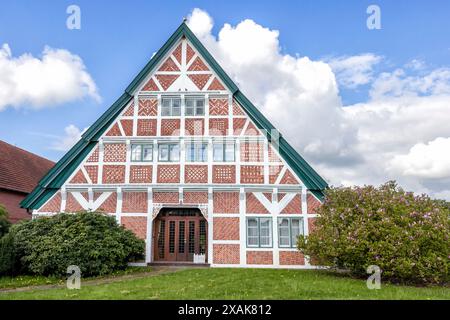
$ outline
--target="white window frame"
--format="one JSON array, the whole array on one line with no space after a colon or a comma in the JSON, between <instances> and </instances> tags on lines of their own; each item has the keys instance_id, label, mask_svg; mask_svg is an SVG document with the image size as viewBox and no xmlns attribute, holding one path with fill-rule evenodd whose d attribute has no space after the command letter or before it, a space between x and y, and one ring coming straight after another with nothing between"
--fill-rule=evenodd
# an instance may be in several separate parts
<instances>
[{"instance_id":1,"label":"white window frame","mask_svg":"<svg viewBox=\"0 0 450 320\"><path fill-rule=\"evenodd\" d=\"M208 143L204 142L190 142L185 144L185 153L186 162L207 162L208 160ZM199 152L199 148L205 149L204 158L200 159L198 159ZM189 158L190 153L189 153L192 149L194 154L194 159ZM191 147L194 146L194 148Z\"/></svg>"},{"instance_id":2,"label":"white window frame","mask_svg":"<svg viewBox=\"0 0 450 320\"><path fill-rule=\"evenodd\" d=\"M180 144L176 143L159 143L158 146L158 161L161 162L180 162L181 151L180 150ZM161 159L161 147L166 147L167 145L167 152L168 152L167 156L167 160ZM172 157L172 148L176 146L178 149L178 159L176 160L171 159Z\"/></svg>"},{"instance_id":3,"label":"white window frame","mask_svg":"<svg viewBox=\"0 0 450 320\"><path fill-rule=\"evenodd\" d=\"M131 146L131 162L153 162L153 144L147 143L133 143ZM151 149L150 156L152 158L148 159L144 159L144 147L148 147ZM135 147L139 147L140 148L139 155L139 159L137 159L134 157L135 153L134 149Z\"/></svg>"},{"instance_id":4,"label":"white window frame","mask_svg":"<svg viewBox=\"0 0 450 320\"><path fill-rule=\"evenodd\" d=\"M205 116L205 97L193 96L186 96L185 99L185 116ZM188 101L193 101L193 104L195 104L191 107L189 106L188 105ZM198 100L199 101L202 101L203 105L201 107L197 105ZM188 114L188 109L190 109L192 108L192 114ZM202 108L202 112L197 112L199 111L198 108Z\"/></svg>"},{"instance_id":5,"label":"white window frame","mask_svg":"<svg viewBox=\"0 0 450 320\"><path fill-rule=\"evenodd\" d=\"M229 141L225 141L223 142L213 142L212 149L213 147L213 162L235 162L236 160L236 144L233 140L233 142ZM218 145L222 145L221 160L216 160L215 146ZM227 152L226 146L232 146L233 148L233 158L234 159L230 160L226 158Z\"/></svg>"},{"instance_id":6,"label":"white window frame","mask_svg":"<svg viewBox=\"0 0 450 320\"><path fill-rule=\"evenodd\" d=\"M273 221L272 217L257 217L253 216L251 217L247 217L246 220L246 247L249 248L273 248ZM249 226L248 224L249 220L257 220L257 233L258 243L257 245L253 245L249 244ZM262 245L261 242L261 220L263 220L264 219L269 221L269 225L268 229L269 233L270 241L269 245Z\"/></svg>"},{"instance_id":7,"label":"white window frame","mask_svg":"<svg viewBox=\"0 0 450 320\"><path fill-rule=\"evenodd\" d=\"M278 247L281 248L296 248L296 243L297 242L293 243L292 220L299 220L299 232L297 236L304 235L304 221L303 217L278 217L277 221L278 241ZM281 242L280 221L282 220L284 219L288 220L289 241L289 245L282 245Z\"/></svg>"},{"instance_id":8,"label":"white window frame","mask_svg":"<svg viewBox=\"0 0 450 320\"><path fill-rule=\"evenodd\" d=\"M161 116L164 117L177 117L181 116L181 97L177 96L162 96L161 99ZM178 107L178 111L176 114L174 111L175 107L174 106L174 101L176 100L179 102ZM164 106L164 102L166 101L169 100L169 106ZM168 107L168 114L164 114L164 109L165 111Z\"/></svg>"}]
</instances>

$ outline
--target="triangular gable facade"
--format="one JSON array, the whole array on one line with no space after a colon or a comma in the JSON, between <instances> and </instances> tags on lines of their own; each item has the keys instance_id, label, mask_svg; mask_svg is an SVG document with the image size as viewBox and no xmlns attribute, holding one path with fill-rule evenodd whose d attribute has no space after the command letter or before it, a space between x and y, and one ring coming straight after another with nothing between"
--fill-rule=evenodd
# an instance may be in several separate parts
<instances>
[{"instance_id":1,"label":"triangular gable facade","mask_svg":"<svg viewBox=\"0 0 450 320\"><path fill-rule=\"evenodd\" d=\"M21 204L25 207L31 209L36 216L85 210L100 210L116 216L118 221L147 241L146 262L157 261L161 255L170 260L191 259L192 254L203 254L210 265L308 265L308 261L292 249L292 241L283 232L308 233L315 217L315 210L320 204L327 184L285 140L271 124L241 92L186 25L182 24L127 88L124 94L83 134L82 138L55 166L40 182L38 186ZM182 227L171 223L165 210L187 207L197 208L201 214L201 220L186 220ZM270 229L270 239L252 238L253 226L256 222L259 234L266 227ZM175 243L185 230L189 248ZM195 242L192 233L203 237L207 237L207 245ZM157 243L152 243L156 234L165 238ZM261 250L266 247L265 241L270 241L271 249ZM274 221L264 220L266 215L272 217ZM178 238L169 238L176 231ZM174 257L172 249L178 252Z\"/></svg>"}]
</instances>

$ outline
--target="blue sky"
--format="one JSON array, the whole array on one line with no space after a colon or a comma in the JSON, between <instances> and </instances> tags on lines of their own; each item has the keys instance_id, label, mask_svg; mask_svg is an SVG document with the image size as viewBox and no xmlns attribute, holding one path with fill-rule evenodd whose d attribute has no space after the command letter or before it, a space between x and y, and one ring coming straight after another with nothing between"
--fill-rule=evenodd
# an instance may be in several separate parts
<instances>
[{"instance_id":1,"label":"blue sky","mask_svg":"<svg viewBox=\"0 0 450 320\"><path fill-rule=\"evenodd\" d=\"M64 49L81 58L97 87L101 102L89 97L35 110L24 105L0 109L0 139L54 160L58 160L65 152L51 149L55 139L64 135L64 129L71 124L82 129L91 125L122 92L133 78L182 21L195 8L201 8L215 20L212 33L215 37L225 23L235 26L247 18L266 28L279 31L278 39L281 53L294 57L305 56L314 61L322 61L338 57L347 57L368 53L381 58L381 62L374 64L370 70L377 76L384 72L393 72L414 60L423 62L426 67L411 72L411 76L418 77L437 69L450 68L450 18L450 3L446 1L234 1L115 1L33 1L3 1L0 5L0 45L8 44L14 58L27 53L40 59L45 46L57 49ZM339 94L343 106L370 102L369 92L372 87L372 81L350 88L339 85ZM377 4L381 9L382 30L368 30L366 26L366 8L371 4ZM71 3L81 7L81 30L67 30L66 25L66 9ZM429 143L432 139L419 136L413 142ZM446 134L436 133L434 137L447 138Z\"/></svg>"}]
</instances>

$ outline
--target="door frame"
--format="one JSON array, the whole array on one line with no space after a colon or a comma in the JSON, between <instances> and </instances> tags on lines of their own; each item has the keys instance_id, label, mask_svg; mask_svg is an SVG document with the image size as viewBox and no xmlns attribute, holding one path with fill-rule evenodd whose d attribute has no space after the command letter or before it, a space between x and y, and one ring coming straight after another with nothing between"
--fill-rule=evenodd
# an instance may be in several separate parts
<instances>
[{"instance_id":1,"label":"door frame","mask_svg":"<svg viewBox=\"0 0 450 320\"><path fill-rule=\"evenodd\" d=\"M153 262L170 263L193 263L193 254L199 254L201 237L200 230L202 221L204 224L204 241L203 248L205 256L205 263L208 263L209 249L208 242L210 241L209 236L208 219L198 206L178 206L166 206L161 208L156 216L152 219L151 242L151 253ZM179 230L181 221L184 221L184 253L179 253ZM174 252L173 251L174 256L169 257L169 231L171 221L174 225L174 234L173 238ZM189 253L189 234L190 222L194 222L194 253ZM164 234L162 242L164 249L164 258L159 258L159 252L161 241L159 237L160 229L160 225L164 222ZM185 211L184 214L189 211L195 212L195 215L170 215L170 210L179 211ZM185 259L179 260L178 255L184 255Z\"/></svg>"}]
</instances>

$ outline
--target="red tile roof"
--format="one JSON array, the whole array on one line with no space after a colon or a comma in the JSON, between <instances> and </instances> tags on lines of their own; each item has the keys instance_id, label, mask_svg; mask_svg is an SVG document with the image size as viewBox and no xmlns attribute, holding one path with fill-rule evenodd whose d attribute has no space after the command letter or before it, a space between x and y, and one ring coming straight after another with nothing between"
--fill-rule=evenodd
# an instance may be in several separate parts
<instances>
[{"instance_id":1,"label":"red tile roof","mask_svg":"<svg viewBox=\"0 0 450 320\"><path fill-rule=\"evenodd\" d=\"M46 159L24 150L16 147L0 140L0 188L27 193L31 192L45 173L53 167L54 162Z\"/></svg>"}]
</instances>

